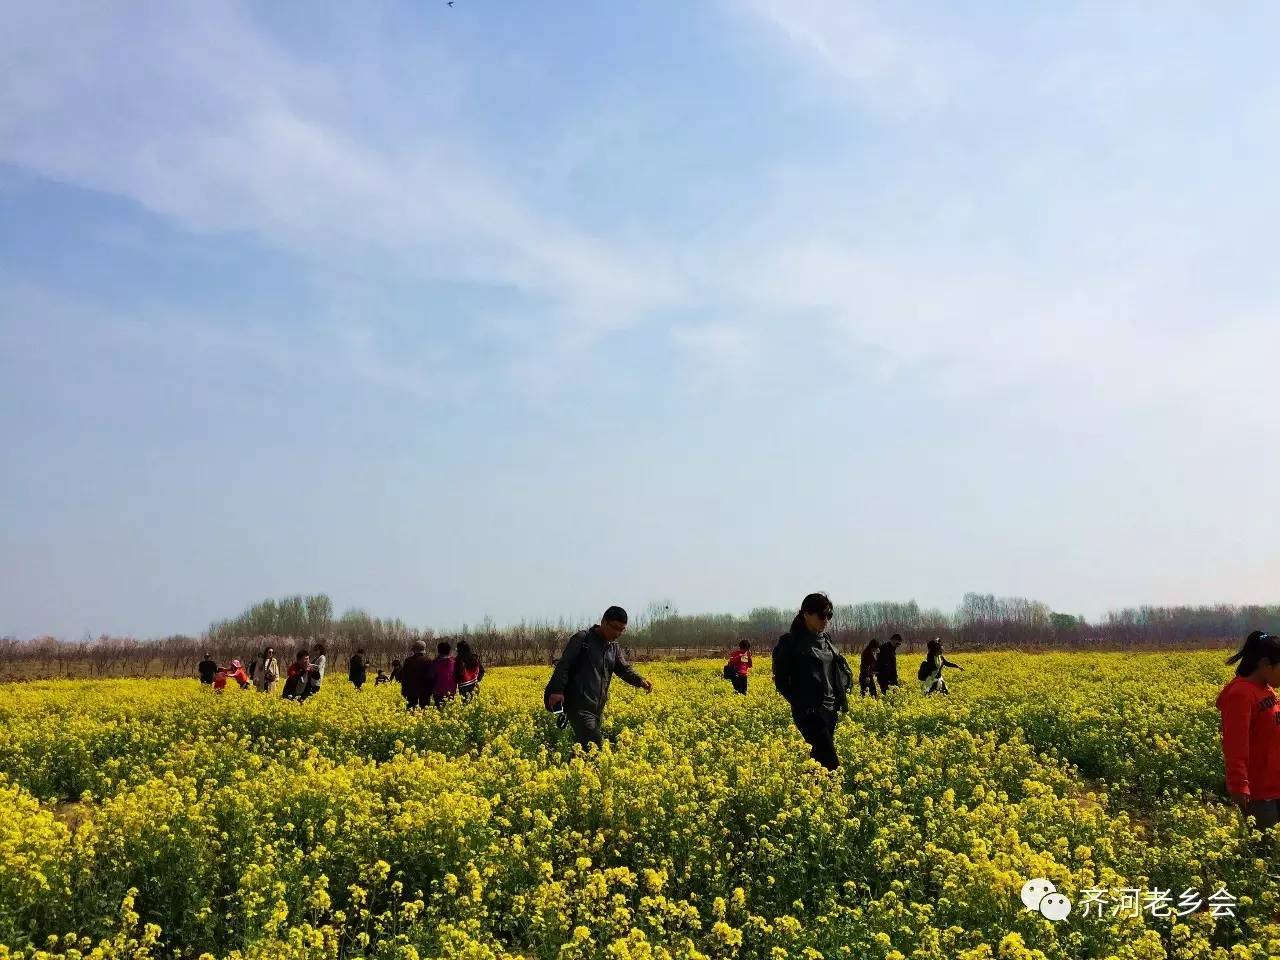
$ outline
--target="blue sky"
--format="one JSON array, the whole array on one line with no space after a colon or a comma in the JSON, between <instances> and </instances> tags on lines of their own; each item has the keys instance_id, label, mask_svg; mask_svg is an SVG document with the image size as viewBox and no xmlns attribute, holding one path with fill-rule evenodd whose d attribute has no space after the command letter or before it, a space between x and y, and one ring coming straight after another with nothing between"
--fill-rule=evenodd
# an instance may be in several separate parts
<instances>
[{"instance_id":1,"label":"blue sky","mask_svg":"<svg viewBox=\"0 0 1280 960\"><path fill-rule=\"evenodd\" d=\"M1123 604L1274 600L1280 573L1276 371L1279 364L1280 70L1272 51L1280 14L1273 4L896 4L838 0L758 0L640 4L455 3L5 4L0 50L0 441L0 634L193 632L261 597L325 590L335 602L442 628L481 618L574 617L669 597L684 611L740 611L826 588L838 602L903 598L951 609L966 590L1030 596L1091 617Z\"/></svg>"}]
</instances>

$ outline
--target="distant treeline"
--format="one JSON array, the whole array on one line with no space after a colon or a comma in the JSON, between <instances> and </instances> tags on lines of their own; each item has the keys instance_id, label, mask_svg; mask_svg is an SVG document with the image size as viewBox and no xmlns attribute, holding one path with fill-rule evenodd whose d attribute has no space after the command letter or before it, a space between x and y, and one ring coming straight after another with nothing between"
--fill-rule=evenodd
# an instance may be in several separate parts
<instances>
[{"instance_id":1,"label":"distant treeline","mask_svg":"<svg viewBox=\"0 0 1280 960\"><path fill-rule=\"evenodd\" d=\"M262 601L236 617L215 622L202 637L179 635L147 640L108 636L72 642L47 637L24 641L0 637L0 677L190 675L206 651L222 663L234 657L249 662L269 644L284 661L299 647L320 640L327 644L330 670L344 670L348 657L361 647L373 669L404 655L415 640L468 640L490 665L550 663L570 634L588 622L526 622L500 627L489 620L446 633L410 626L400 619L381 619L354 608L335 618L329 597L322 594ZM857 650L870 639L900 633L905 639L904 654L920 650L929 639L941 635L953 651L988 649L1175 649L1235 646L1254 628L1280 632L1280 605L1141 607L1111 612L1100 623L1051 610L1046 603L970 592L954 612L920 608L914 601L837 605L831 633L844 650ZM744 614L680 614L672 604L658 602L634 615L622 642L636 660L720 655L743 638L765 652L790 625L794 610L762 606Z\"/></svg>"}]
</instances>

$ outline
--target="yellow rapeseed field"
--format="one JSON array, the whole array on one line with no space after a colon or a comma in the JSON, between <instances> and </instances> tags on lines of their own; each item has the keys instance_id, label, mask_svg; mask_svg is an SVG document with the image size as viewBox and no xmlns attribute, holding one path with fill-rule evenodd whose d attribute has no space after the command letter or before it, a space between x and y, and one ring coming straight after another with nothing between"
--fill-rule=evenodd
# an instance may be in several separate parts
<instances>
[{"instance_id":1,"label":"yellow rapeseed field","mask_svg":"<svg viewBox=\"0 0 1280 960\"><path fill-rule=\"evenodd\" d=\"M657 686L653 696L616 684L606 722L610 745L585 759L540 708L547 668L493 669L475 703L408 715L392 686L356 690L333 676L303 705L233 688L218 698L194 681L49 682L0 686L0 958L428 958L870 958L874 960L1079 960L1083 958L1257 960L1280 957L1275 858L1222 802L1215 694L1229 674L1221 653L1175 654L955 655L968 670L950 675L951 699L921 697L911 657L901 658L905 687L884 700L855 702L836 735L842 768L831 774L812 762L760 660L747 697L735 696L714 662L640 665ZM1047 878L1077 906L1064 921L1024 908L1019 891L1031 878ZM1171 892L1173 909L1121 907L1124 891ZM1092 891L1106 891L1109 906L1081 909Z\"/></svg>"}]
</instances>

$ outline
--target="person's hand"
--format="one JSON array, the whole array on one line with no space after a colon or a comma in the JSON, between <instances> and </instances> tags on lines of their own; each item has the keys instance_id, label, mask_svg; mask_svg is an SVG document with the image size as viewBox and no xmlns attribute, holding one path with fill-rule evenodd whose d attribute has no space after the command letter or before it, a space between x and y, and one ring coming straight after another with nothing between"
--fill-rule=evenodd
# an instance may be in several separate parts
<instances>
[{"instance_id":1,"label":"person's hand","mask_svg":"<svg viewBox=\"0 0 1280 960\"><path fill-rule=\"evenodd\" d=\"M647 679L643 681L643 687L647 693L652 693L653 687L652 682Z\"/></svg>"},{"instance_id":2,"label":"person's hand","mask_svg":"<svg viewBox=\"0 0 1280 960\"><path fill-rule=\"evenodd\" d=\"M546 705L549 710L553 710L558 706L562 705L564 701L564 694L560 693L549 694L546 700Z\"/></svg>"}]
</instances>

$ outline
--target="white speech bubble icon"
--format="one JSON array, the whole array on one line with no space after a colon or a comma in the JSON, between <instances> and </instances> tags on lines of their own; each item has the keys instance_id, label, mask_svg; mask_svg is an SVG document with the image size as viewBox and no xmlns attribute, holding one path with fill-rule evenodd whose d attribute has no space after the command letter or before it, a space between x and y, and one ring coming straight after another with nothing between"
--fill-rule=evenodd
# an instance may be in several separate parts
<instances>
[{"instance_id":1,"label":"white speech bubble icon","mask_svg":"<svg viewBox=\"0 0 1280 960\"><path fill-rule=\"evenodd\" d=\"M1063 920L1070 914L1072 908L1071 901L1063 894L1055 892L1047 895L1040 901L1039 909L1043 916L1050 920L1055 922Z\"/></svg>"},{"instance_id":2,"label":"white speech bubble icon","mask_svg":"<svg viewBox=\"0 0 1280 960\"><path fill-rule=\"evenodd\" d=\"M1044 878L1037 878L1026 881L1023 886L1021 892L1021 898L1027 910L1037 910L1042 900L1048 895L1056 891L1055 885L1050 881Z\"/></svg>"}]
</instances>

